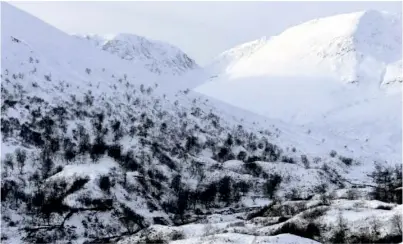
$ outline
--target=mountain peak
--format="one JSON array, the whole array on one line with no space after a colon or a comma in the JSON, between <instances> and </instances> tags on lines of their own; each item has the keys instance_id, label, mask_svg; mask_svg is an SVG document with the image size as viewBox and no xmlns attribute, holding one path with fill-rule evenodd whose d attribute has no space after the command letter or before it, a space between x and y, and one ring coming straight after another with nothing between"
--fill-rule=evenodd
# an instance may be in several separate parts
<instances>
[{"instance_id":1,"label":"mountain peak","mask_svg":"<svg viewBox=\"0 0 403 244\"><path fill-rule=\"evenodd\" d=\"M221 60L225 60L225 66L217 69L234 77L257 76L265 75L274 76L284 76L323 77L341 81L345 83L355 83L361 81L371 82L377 84L382 83L382 76L389 65L401 59L401 16L373 10L344 14L316 19L297 25L286 30L277 36L262 39L235 47L219 56L212 65L219 64ZM259 48L248 48L245 54L245 47L255 47Z\"/></svg>"},{"instance_id":2,"label":"mountain peak","mask_svg":"<svg viewBox=\"0 0 403 244\"><path fill-rule=\"evenodd\" d=\"M390 128L401 129L399 112L392 120L389 111L401 109L401 91L402 75L401 16L378 11L369 10L315 19L289 28L276 36L265 38L238 46L223 53L211 64L212 73L209 81L196 88L198 92L221 100L236 106L273 118L273 117L289 122L301 124L325 124L328 128L341 133L352 134L354 130L371 134L373 130L364 126L368 123L377 124L386 131ZM388 118L384 121L380 122L381 118Z\"/></svg>"},{"instance_id":3,"label":"mountain peak","mask_svg":"<svg viewBox=\"0 0 403 244\"><path fill-rule=\"evenodd\" d=\"M99 48L115 55L122 59L130 61L134 63L141 63L149 70L154 73L161 74L181 75L197 67L196 62L190 58L182 51L178 48L170 44L159 41L153 40L133 34L125 33L117 33L119 34L114 34L103 36L91 34L82 36L75 36L89 41L94 45Z\"/></svg>"}]
</instances>

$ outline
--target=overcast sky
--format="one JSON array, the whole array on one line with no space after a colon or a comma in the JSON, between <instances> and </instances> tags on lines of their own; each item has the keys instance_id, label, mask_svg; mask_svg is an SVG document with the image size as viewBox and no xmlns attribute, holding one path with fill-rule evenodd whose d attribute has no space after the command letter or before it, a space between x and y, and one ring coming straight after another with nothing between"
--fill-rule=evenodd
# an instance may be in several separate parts
<instances>
[{"instance_id":1,"label":"overcast sky","mask_svg":"<svg viewBox=\"0 0 403 244\"><path fill-rule=\"evenodd\" d=\"M58 28L69 33L93 33L97 34L130 33L168 42L179 47L200 64L205 64L219 53L236 45L265 36L277 35L286 28L311 19L337 14L373 9L401 13L402 9L402 2L116 2L110 1L108 2L16 2L12 4L36 16Z\"/></svg>"}]
</instances>

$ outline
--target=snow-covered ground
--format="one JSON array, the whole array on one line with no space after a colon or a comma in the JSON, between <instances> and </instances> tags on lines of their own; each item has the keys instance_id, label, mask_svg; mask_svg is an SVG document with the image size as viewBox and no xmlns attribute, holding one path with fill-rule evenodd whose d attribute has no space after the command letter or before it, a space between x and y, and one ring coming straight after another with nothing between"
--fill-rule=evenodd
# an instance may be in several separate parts
<instances>
[{"instance_id":1,"label":"snow-covered ground","mask_svg":"<svg viewBox=\"0 0 403 244\"><path fill-rule=\"evenodd\" d=\"M120 240L118 244L126 244L134 242L164 240L172 244L192 243L196 244L213 243L263 243L267 244L276 243L321 243L310 239L291 234L275 234L286 225L291 223L302 228L309 223L321 226L321 229L324 242L329 241L333 234L340 228L348 227L348 234L344 237L352 241L362 234L370 236L377 230L382 237L395 234L399 232L399 218L401 218L401 205L386 204L378 201L354 200L335 200L328 206L318 205L318 201L296 202L287 202L283 204L286 206L305 206L301 213L297 214L292 217L279 222L279 217L272 217L273 212L267 211L264 217L259 216L248 220L244 215L237 216L233 215L217 215L221 219L217 222L208 219L201 223L194 223L173 227L154 225L143 231L133 236ZM380 209L379 205L382 206L389 209ZM306 233L309 235L314 233Z\"/></svg>"},{"instance_id":2,"label":"snow-covered ground","mask_svg":"<svg viewBox=\"0 0 403 244\"><path fill-rule=\"evenodd\" d=\"M286 201L278 206L300 205L298 198L314 209L321 200L317 187L325 184L327 193L334 192L335 199L323 214L323 239L332 236L328 229L335 220L336 212L341 211L353 230L370 225L369 216L373 214L383 223L382 236L392 234L392 226L388 226L389 221L401 208L391 204L371 201L368 188L359 188L358 200L343 199L351 187L374 184L367 175L373 171L374 161L390 164L401 163L401 119L396 111L400 94L396 88L401 61L391 60L385 72L384 92L360 80L357 86L319 78L283 77L268 82L266 74L257 78L250 74L237 80L231 80L232 70L238 72L238 62L245 62L270 46L271 38L265 38L225 53L215 70L231 67L231 72L221 73L197 89L191 90L214 75L209 68L203 69L178 49L170 45L127 34L104 38L93 36L84 39L69 35L5 3L1 3L2 11L1 29L2 135L1 153L2 165L2 243L74 241L80 243L98 239L104 242L115 236L123 244L152 239L169 240L173 243L317 243L313 237L309 239L286 232L277 233L285 220L280 217L290 217L286 222L299 222L305 209L292 213L262 213L247 219L249 214L276 202L264 193L268 180L276 175L282 178L274 197ZM360 24L383 13L365 13L346 15L340 31L355 21ZM377 22L382 38L388 35L391 16ZM213 84L218 93L208 97L198 93ZM180 204L185 204L185 214L178 211ZM283 114L294 116L294 120L284 118ZM320 119L325 111L329 120ZM303 120L314 115L314 122ZM376 209L380 204L390 210ZM378 40L388 46L396 44ZM309 89L297 89L302 84ZM256 102L259 97L269 99Z\"/></svg>"}]
</instances>

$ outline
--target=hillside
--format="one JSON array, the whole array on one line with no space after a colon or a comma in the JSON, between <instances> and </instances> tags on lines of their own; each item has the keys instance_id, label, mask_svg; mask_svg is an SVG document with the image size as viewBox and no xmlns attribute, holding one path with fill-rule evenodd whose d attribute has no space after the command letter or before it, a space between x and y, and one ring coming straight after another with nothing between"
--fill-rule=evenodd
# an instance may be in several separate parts
<instances>
[{"instance_id":1,"label":"hillside","mask_svg":"<svg viewBox=\"0 0 403 244\"><path fill-rule=\"evenodd\" d=\"M393 149L395 155L400 158L401 140L401 113L395 111L401 111L401 76L402 72L401 59L401 17L373 10L334 16L314 20L289 28L277 36L265 38L238 46L219 55L206 69L210 71L212 77L195 89L195 91L270 118L275 118L293 124L303 125L307 129L320 128L327 129L332 134L357 140L364 144L369 143L380 151Z\"/></svg>"},{"instance_id":2,"label":"hillside","mask_svg":"<svg viewBox=\"0 0 403 244\"><path fill-rule=\"evenodd\" d=\"M1 205L1 243L162 243L240 243L251 241L262 243L340 243L338 227L348 226L345 237L363 241L368 239L396 243L401 236L393 219L399 219L399 199L391 193L399 184L399 169L391 167L398 161L392 149L381 151L369 144L361 144L353 139L331 134L327 129L315 128L308 132L303 128L249 112L190 91L186 86L191 71L175 79L171 74L156 74L141 62L133 62L102 50L89 42L66 34L36 18L5 3L1 3L2 10L1 61ZM391 182L385 182L377 178L381 169ZM376 187L387 183L389 192L385 193ZM338 213L342 214L343 226L338 223ZM381 166L374 168L374 161L382 162ZM377 169L375 177L367 176ZM150 59L163 59L158 54ZM366 228L375 230L367 235ZM381 225L382 231L374 228ZM373 225L373 215L377 218Z\"/></svg>"},{"instance_id":3,"label":"hillside","mask_svg":"<svg viewBox=\"0 0 403 244\"><path fill-rule=\"evenodd\" d=\"M214 67L226 60L226 65L220 69L222 73L228 74L233 78L268 76L275 77L295 77L320 78L326 80L334 80L346 83L375 83L379 85L382 81L387 66L401 59L401 44L402 40L401 33L401 16L375 11L364 11L355 13L338 15L314 20L289 28L277 36L263 38L249 43L243 44L225 52L217 57L210 66Z\"/></svg>"}]
</instances>

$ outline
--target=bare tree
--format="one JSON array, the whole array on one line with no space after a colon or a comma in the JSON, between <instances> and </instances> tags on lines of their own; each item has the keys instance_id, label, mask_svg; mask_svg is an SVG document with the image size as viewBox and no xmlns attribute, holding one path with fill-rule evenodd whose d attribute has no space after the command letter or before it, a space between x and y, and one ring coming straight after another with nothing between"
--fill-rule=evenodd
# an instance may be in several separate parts
<instances>
[{"instance_id":1,"label":"bare tree","mask_svg":"<svg viewBox=\"0 0 403 244\"><path fill-rule=\"evenodd\" d=\"M348 201L349 200L357 200L359 196L359 195L357 191L357 189L351 188L353 189L349 189L346 193Z\"/></svg>"},{"instance_id":2,"label":"bare tree","mask_svg":"<svg viewBox=\"0 0 403 244\"><path fill-rule=\"evenodd\" d=\"M347 233L348 228L347 227L346 221L343 217L341 211L340 211L338 215L337 222L336 226L334 227L335 231L330 239L331 242L334 243L346 243Z\"/></svg>"},{"instance_id":3,"label":"bare tree","mask_svg":"<svg viewBox=\"0 0 403 244\"><path fill-rule=\"evenodd\" d=\"M21 175L23 171L23 167L25 166L25 162L27 157L27 154L25 150L23 149L18 148L16 151L16 158L20 172Z\"/></svg>"},{"instance_id":4,"label":"bare tree","mask_svg":"<svg viewBox=\"0 0 403 244\"><path fill-rule=\"evenodd\" d=\"M377 240L380 233L380 226L381 228L379 220L375 217L377 216L373 216L371 219L370 223L371 233L371 237L372 241L376 242L375 241Z\"/></svg>"},{"instance_id":5,"label":"bare tree","mask_svg":"<svg viewBox=\"0 0 403 244\"><path fill-rule=\"evenodd\" d=\"M402 214L400 213L396 213L392 218L392 225L394 229L394 230L397 234L401 236L403 234L402 227Z\"/></svg>"}]
</instances>

